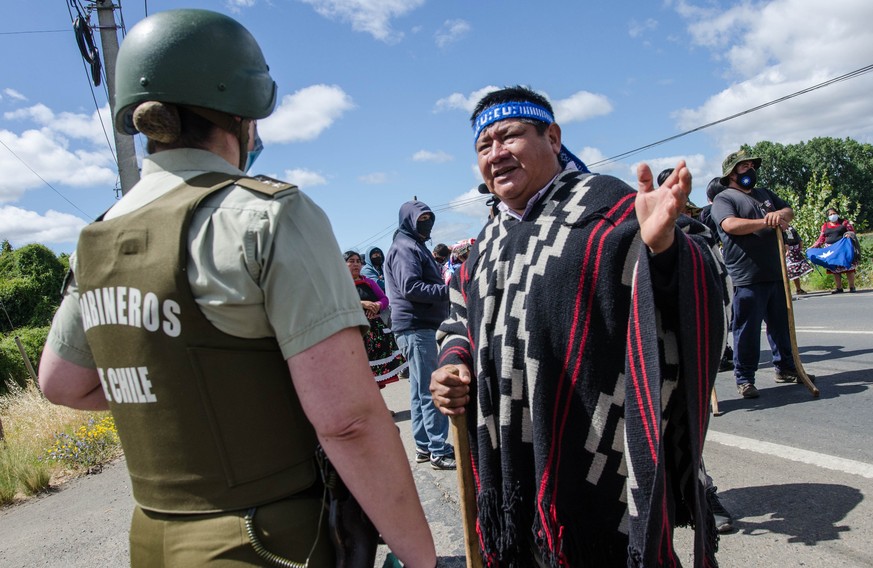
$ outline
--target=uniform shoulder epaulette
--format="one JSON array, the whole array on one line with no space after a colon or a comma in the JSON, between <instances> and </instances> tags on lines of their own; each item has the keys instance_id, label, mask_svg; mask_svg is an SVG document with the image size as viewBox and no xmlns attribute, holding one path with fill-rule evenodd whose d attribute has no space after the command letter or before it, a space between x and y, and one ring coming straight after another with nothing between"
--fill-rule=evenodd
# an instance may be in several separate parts
<instances>
[{"instance_id":1,"label":"uniform shoulder epaulette","mask_svg":"<svg viewBox=\"0 0 873 568\"><path fill-rule=\"evenodd\" d=\"M296 185L278 180L262 175L251 177L243 177L236 181L236 185L261 193L273 196L279 193L292 189L297 189Z\"/></svg>"}]
</instances>

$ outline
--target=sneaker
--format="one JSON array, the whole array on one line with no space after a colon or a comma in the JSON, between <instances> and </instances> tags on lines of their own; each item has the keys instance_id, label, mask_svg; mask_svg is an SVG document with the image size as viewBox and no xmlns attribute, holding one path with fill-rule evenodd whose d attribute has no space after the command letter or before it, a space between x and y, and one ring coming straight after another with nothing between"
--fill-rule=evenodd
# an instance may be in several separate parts
<instances>
[{"instance_id":1,"label":"sneaker","mask_svg":"<svg viewBox=\"0 0 873 568\"><path fill-rule=\"evenodd\" d=\"M773 380L778 383L791 383L802 384L802 380L796 371L797 370L788 370L778 371L778 369ZM811 382L815 383L815 375L807 374Z\"/></svg>"},{"instance_id":2,"label":"sneaker","mask_svg":"<svg viewBox=\"0 0 873 568\"><path fill-rule=\"evenodd\" d=\"M456 461L453 455L444 455L446 456L431 457L430 462L433 469L440 470L456 470Z\"/></svg>"},{"instance_id":3,"label":"sneaker","mask_svg":"<svg viewBox=\"0 0 873 568\"><path fill-rule=\"evenodd\" d=\"M832 291L831 294L838 294L843 293L843 289L841 288L839 288Z\"/></svg>"},{"instance_id":4,"label":"sneaker","mask_svg":"<svg viewBox=\"0 0 873 568\"><path fill-rule=\"evenodd\" d=\"M415 459L416 463L424 463L430 461L431 455L429 451L420 448L416 448Z\"/></svg>"},{"instance_id":5,"label":"sneaker","mask_svg":"<svg viewBox=\"0 0 873 568\"><path fill-rule=\"evenodd\" d=\"M856 293L856 288L854 287L850 287L849 290L850 293Z\"/></svg>"},{"instance_id":6,"label":"sneaker","mask_svg":"<svg viewBox=\"0 0 873 568\"><path fill-rule=\"evenodd\" d=\"M754 384L750 383L743 383L737 385L737 391L743 398L750 399L759 397L759 393L757 389Z\"/></svg>"},{"instance_id":7,"label":"sneaker","mask_svg":"<svg viewBox=\"0 0 873 568\"><path fill-rule=\"evenodd\" d=\"M706 500L709 507L713 514L715 521L715 526L718 533L726 533L733 530L733 519L730 513L722 504L714 488L706 491Z\"/></svg>"}]
</instances>

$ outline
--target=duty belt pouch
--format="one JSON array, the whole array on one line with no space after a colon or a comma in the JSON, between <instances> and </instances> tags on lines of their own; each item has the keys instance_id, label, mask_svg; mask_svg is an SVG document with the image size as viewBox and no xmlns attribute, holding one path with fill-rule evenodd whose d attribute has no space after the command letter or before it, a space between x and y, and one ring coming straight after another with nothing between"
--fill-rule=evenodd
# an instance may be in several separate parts
<instances>
[{"instance_id":1,"label":"duty belt pouch","mask_svg":"<svg viewBox=\"0 0 873 568\"><path fill-rule=\"evenodd\" d=\"M331 540L335 548L336 560L336 568L370 568L374 566L379 537L378 531L344 483L330 462L320 444L316 451L316 457L328 495L325 505L328 513L328 526Z\"/></svg>"}]
</instances>

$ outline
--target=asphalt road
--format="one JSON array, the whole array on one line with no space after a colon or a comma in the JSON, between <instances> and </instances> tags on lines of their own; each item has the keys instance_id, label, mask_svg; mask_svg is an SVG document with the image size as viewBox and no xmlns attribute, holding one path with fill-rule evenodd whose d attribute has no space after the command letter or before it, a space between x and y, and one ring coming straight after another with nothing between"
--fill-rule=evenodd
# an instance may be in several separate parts
<instances>
[{"instance_id":1,"label":"asphalt road","mask_svg":"<svg viewBox=\"0 0 873 568\"><path fill-rule=\"evenodd\" d=\"M835 296L823 293L800 297L794 305L799 350L807 372L815 374L821 395L814 399L803 386L774 384L768 352L761 351L762 366L757 382L762 397L746 401L737 396L730 373L721 373L716 382L722 416L712 418L704 457L726 507L737 517L736 532L722 536L718 558L721 566L822 566L867 567L873 564L873 506L866 497L873 494L873 447L869 442L873 419L873 291ZM73 481L59 491L0 511L0 567L64 567L123 566L127 564L127 532L132 505L124 463L108 466L103 473ZM410 464L441 556L451 568L464 566L462 537L455 472L433 471L428 464ZM382 391L389 406L397 412L395 419L411 457L412 452L406 383L400 382ZM690 530L678 529L675 541L686 565L691 565ZM381 546L378 567L386 552Z\"/></svg>"}]
</instances>

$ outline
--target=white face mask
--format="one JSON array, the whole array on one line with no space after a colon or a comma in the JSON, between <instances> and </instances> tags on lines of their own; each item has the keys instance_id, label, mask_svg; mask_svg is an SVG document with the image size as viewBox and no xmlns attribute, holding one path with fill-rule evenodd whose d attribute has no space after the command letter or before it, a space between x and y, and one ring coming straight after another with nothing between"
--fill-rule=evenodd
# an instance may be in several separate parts
<instances>
[{"instance_id":1,"label":"white face mask","mask_svg":"<svg viewBox=\"0 0 873 568\"><path fill-rule=\"evenodd\" d=\"M828 216L828 220L831 222L837 222L839 218L839 216L835 214L833 214Z\"/></svg>"}]
</instances>

